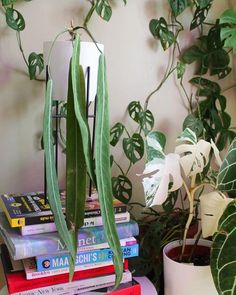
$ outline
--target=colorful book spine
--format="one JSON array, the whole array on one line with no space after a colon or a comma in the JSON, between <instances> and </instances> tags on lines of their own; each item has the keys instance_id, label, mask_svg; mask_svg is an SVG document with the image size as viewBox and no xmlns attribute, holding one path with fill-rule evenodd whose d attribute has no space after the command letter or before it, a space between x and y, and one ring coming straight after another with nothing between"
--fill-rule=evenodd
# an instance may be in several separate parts
<instances>
[{"instance_id":1,"label":"colorful book spine","mask_svg":"<svg viewBox=\"0 0 236 295\"><path fill-rule=\"evenodd\" d=\"M66 248L60 239L57 232L41 234L37 235L26 236L22 236L17 230L10 227L4 213L0 213L0 233L8 247L9 251L14 260L24 259L29 257L33 257L37 255L41 255L65 253ZM102 243L107 242L103 226L99 226L97 227L83 228L79 230L78 237L78 247L92 246L98 244ZM122 223L116 225L117 230L119 239L129 238L130 237L137 236L139 232L138 224L134 221Z\"/></svg>"},{"instance_id":2,"label":"colorful book spine","mask_svg":"<svg viewBox=\"0 0 236 295\"><path fill-rule=\"evenodd\" d=\"M36 256L35 261L36 259L36 265L37 271L42 271L62 268L69 267L69 257L68 253L63 255L57 255L51 256L53 255L45 256ZM109 261L112 261L113 257L113 253L111 249L100 249L102 250L97 250L85 252L81 252L77 253L75 265L80 265L94 263ZM123 246L122 249L123 253L123 257L124 259L133 257L138 256L138 252L139 248L138 244L134 244L134 245L127 246Z\"/></svg>"},{"instance_id":3,"label":"colorful book spine","mask_svg":"<svg viewBox=\"0 0 236 295\"><path fill-rule=\"evenodd\" d=\"M27 287L25 284L20 290L16 289L14 283L10 284L8 283L8 290L11 295L40 295L44 294L51 295L72 295L77 294L84 293L88 291L100 288L107 287L114 285L115 281L115 274L111 274L102 276L74 281L60 284L52 285L44 287L38 288L33 288L32 290L32 285ZM121 283L128 282L132 280L132 275L130 271L124 271Z\"/></svg>"},{"instance_id":4,"label":"colorful book spine","mask_svg":"<svg viewBox=\"0 0 236 295\"><path fill-rule=\"evenodd\" d=\"M42 223L31 225L20 227L21 235L28 235L45 233L57 231L56 226L54 222L53 222L43 224ZM90 227L99 226L103 225L102 217L100 216L96 216L98 217L94 217L86 218L84 220L84 226L82 227ZM115 214L115 222L118 223L129 222L130 220L130 216L129 212L127 212L123 213Z\"/></svg>"}]
</instances>

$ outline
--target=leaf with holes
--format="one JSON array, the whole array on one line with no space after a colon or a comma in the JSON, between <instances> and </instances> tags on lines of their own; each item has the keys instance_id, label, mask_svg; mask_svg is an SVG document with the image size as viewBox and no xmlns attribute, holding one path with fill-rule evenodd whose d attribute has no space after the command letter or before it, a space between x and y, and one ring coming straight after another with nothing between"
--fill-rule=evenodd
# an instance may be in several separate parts
<instances>
[{"instance_id":1,"label":"leaf with holes","mask_svg":"<svg viewBox=\"0 0 236 295\"><path fill-rule=\"evenodd\" d=\"M128 111L130 116L135 122L140 123L140 113L143 113L143 108L141 106L139 101L132 101L128 106Z\"/></svg>"},{"instance_id":2,"label":"leaf with holes","mask_svg":"<svg viewBox=\"0 0 236 295\"><path fill-rule=\"evenodd\" d=\"M212 81L201 77L193 77L189 82L194 85L198 88L199 95L202 96L206 96L214 94L219 95L221 91L221 89L218 83Z\"/></svg>"},{"instance_id":3,"label":"leaf with holes","mask_svg":"<svg viewBox=\"0 0 236 295\"><path fill-rule=\"evenodd\" d=\"M113 147L114 146L117 144L121 137L125 128L123 124L119 122L117 123L111 128L110 133L110 143Z\"/></svg>"},{"instance_id":4,"label":"leaf with holes","mask_svg":"<svg viewBox=\"0 0 236 295\"><path fill-rule=\"evenodd\" d=\"M150 113L152 112L148 110L144 112L142 112L140 113L140 117L139 119L141 128L143 131L146 136L152 129L154 125L154 118L152 113Z\"/></svg>"},{"instance_id":5,"label":"leaf with holes","mask_svg":"<svg viewBox=\"0 0 236 295\"><path fill-rule=\"evenodd\" d=\"M96 4L96 10L98 14L103 20L108 21L109 21L112 15L112 9L108 1L106 0L98 0Z\"/></svg>"},{"instance_id":6,"label":"leaf with holes","mask_svg":"<svg viewBox=\"0 0 236 295\"><path fill-rule=\"evenodd\" d=\"M194 29L203 23L207 16L210 8L211 8L211 3L208 4L208 5L202 8L199 6L197 7L195 12L194 15L193 19L190 26L190 30L192 30Z\"/></svg>"},{"instance_id":7,"label":"leaf with holes","mask_svg":"<svg viewBox=\"0 0 236 295\"><path fill-rule=\"evenodd\" d=\"M113 196L122 202L126 204L128 204L132 196L132 184L130 180L125 176L124 175L120 175L117 177L112 177L112 184L113 192Z\"/></svg>"},{"instance_id":8,"label":"leaf with holes","mask_svg":"<svg viewBox=\"0 0 236 295\"><path fill-rule=\"evenodd\" d=\"M175 16L177 16L183 12L188 6L188 0L168 0L171 7L172 11Z\"/></svg>"},{"instance_id":9,"label":"leaf with holes","mask_svg":"<svg viewBox=\"0 0 236 295\"><path fill-rule=\"evenodd\" d=\"M175 41L175 37L173 32L168 29L168 25L166 21L162 16L160 19L152 19L150 22L149 27L150 31L154 37L155 38L159 39L164 50L168 49Z\"/></svg>"},{"instance_id":10,"label":"leaf with holes","mask_svg":"<svg viewBox=\"0 0 236 295\"><path fill-rule=\"evenodd\" d=\"M234 139L230 146L219 172L217 180L217 188L222 191L227 192L236 192L236 139Z\"/></svg>"},{"instance_id":11,"label":"leaf with holes","mask_svg":"<svg viewBox=\"0 0 236 295\"><path fill-rule=\"evenodd\" d=\"M144 143L143 139L140 134L135 133L129 138L124 138L123 143L123 147L125 154L132 164L134 164L142 158L144 153Z\"/></svg>"},{"instance_id":12,"label":"leaf with holes","mask_svg":"<svg viewBox=\"0 0 236 295\"><path fill-rule=\"evenodd\" d=\"M236 259L235 255L236 247L236 228L235 224L236 216L236 204L234 199L227 207L220 219L218 226L218 230L213 239L213 243L211 249L211 257L210 262L213 279L217 290L219 294L235 295L236 277Z\"/></svg>"},{"instance_id":13,"label":"leaf with holes","mask_svg":"<svg viewBox=\"0 0 236 295\"><path fill-rule=\"evenodd\" d=\"M34 52L32 52L29 56L28 61L29 65L28 67L30 79L36 79L36 74L40 74L42 71L44 67L43 54L37 54Z\"/></svg>"},{"instance_id":14,"label":"leaf with holes","mask_svg":"<svg viewBox=\"0 0 236 295\"><path fill-rule=\"evenodd\" d=\"M23 16L16 10L12 8L8 7L7 6L5 15L6 19L6 22L8 26L14 30L18 31L19 32L24 30L25 26L25 22Z\"/></svg>"}]
</instances>

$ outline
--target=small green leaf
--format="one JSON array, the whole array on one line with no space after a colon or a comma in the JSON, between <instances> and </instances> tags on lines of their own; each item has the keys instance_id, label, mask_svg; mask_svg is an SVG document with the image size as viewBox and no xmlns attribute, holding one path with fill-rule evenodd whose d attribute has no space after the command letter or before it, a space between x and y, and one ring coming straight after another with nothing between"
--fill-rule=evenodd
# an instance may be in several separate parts
<instances>
[{"instance_id":1,"label":"small green leaf","mask_svg":"<svg viewBox=\"0 0 236 295\"><path fill-rule=\"evenodd\" d=\"M8 6L13 4L16 3L16 0L1 0L3 6Z\"/></svg>"},{"instance_id":2,"label":"small green leaf","mask_svg":"<svg viewBox=\"0 0 236 295\"><path fill-rule=\"evenodd\" d=\"M43 54L37 54L34 52L32 52L29 56L28 61L29 65L28 67L30 79L36 79L36 74L40 74L42 71L44 67Z\"/></svg>"},{"instance_id":3,"label":"small green leaf","mask_svg":"<svg viewBox=\"0 0 236 295\"><path fill-rule=\"evenodd\" d=\"M185 128L189 128L197 135L195 136L200 137L202 134L204 128L202 120L201 120L197 118L192 114L189 114L185 119L183 123L183 130L187 129Z\"/></svg>"},{"instance_id":4,"label":"small green leaf","mask_svg":"<svg viewBox=\"0 0 236 295\"><path fill-rule=\"evenodd\" d=\"M116 145L120 139L122 135L125 128L123 124L119 122L117 123L111 128L110 133L110 143L112 146L116 146Z\"/></svg>"},{"instance_id":5,"label":"small green leaf","mask_svg":"<svg viewBox=\"0 0 236 295\"><path fill-rule=\"evenodd\" d=\"M225 11L224 12L220 18L220 24L224 24L225 25L221 30L221 40L224 40L224 46L226 47L233 48L234 53L236 53L236 12L230 9L229 9Z\"/></svg>"},{"instance_id":6,"label":"small green leaf","mask_svg":"<svg viewBox=\"0 0 236 295\"><path fill-rule=\"evenodd\" d=\"M236 192L236 139L234 139L230 146L230 147L224 160L220 169L217 180L217 186L220 191L231 192Z\"/></svg>"},{"instance_id":7,"label":"small green leaf","mask_svg":"<svg viewBox=\"0 0 236 295\"><path fill-rule=\"evenodd\" d=\"M159 39L164 50L168 49L175 41L175 37L173 32L168 29L168 25L166 21L162 16L160 19L152 19L150 22L149 27L150 31L154 37L155 38Z\"/></svg>"},{"instance_id":8,"label":"small green leaf","mask_svg":"<svg viewBox=\"0 0 236 295\"><path fill-rule=\"evenodd\" d=\"M113 194L115 198L126 204L128 204L132 196L132 184L130 180L125 176L124 175L120 175L117 177L112 177L112 182Z\"/></svg>"},{"instance_id":9,"label":"small green leaf","mask_svg":"<svg viewBox=\"0 0 236 295\"><path fill-rule=\"evenodd\" d=\"M12 8L8 7L6 9L6 15L5 13L6 18L6 22L8 26L14 30L19 31L23 31L25 27L25 22L23 16L16 10Z\"/></svg>"},{"instance_id":10,"label":"small green leaf","mask_svg":"<svg viewBox=\"0 0 236 295\"><path fill-rule=\"evenodd\" d=\"M128 111L130 116L135 122L140 123L140 113L143 112L143 108L141 106L139 101L132 101L128 106Z\"/></svg>"},{"instance_id":11,"label":"small green leaf","mask_svg":"<svg viewBox=\"0 0 236 295\"><path fill-rule=\"evenodd\" d=\"M171 7L172 11L175 16L177 16L183 12L188 6L188 0L168 0L169 3Z\"/></svg>"},{"instance_id":12,"label":"small green leaf","mask_svg":"<svg viewBox=\"0 0 236 295\"><path fill-rule=\"evenodd\" d=\"M123 143L123 147L125 154L132 164L134 164L142 158L144 153L144 143L142 137L138 133L134 133L132 137L128 138L124 138Z\"/></svg>"},{"instance_id":13,"label":"small green leaf","mask_svg":"<svg viewBox=\"0 0 236 295\"><path fill-rule=\"evenodd\" d=\"M198 4L199 7L202 8L206 7L208 5L213 1L211 0L196 0Z\"/></svg>"},{"instance_id":14,"label":"small green leaf","mask_svg":"<svg viewBox=\"0 0 236 295\"><path fill-rule=\"evenodd\" d=\"M96 10L98 14L103 20L108 21L109 21L112 15L112 9L108 1L106 0L97 0L96 6Z\"/></svg>"},{"instance_id":15,"label":"small green leaf","mask_svg":"<svg viewBox=\"0 0 236 295\"><path fill-rule=\"evenodd\" d=\"M221 89L218 83L212 81L201 77L193 77L189 82L197 87L198 87L199 91L199 95L202 96L207 96L213 94L219 95L221 91Z\"/></svg>"},{"instance_id":16,"label":"small green leaf","mask_svg":"<svg viewBox=\"0 0 236 295\"><path fill-rule=\"evenodd\" d=\"M201 59L204 55L204 53L198 46L194 45L190 47L181 55L181 61L183 61L185 63L190 64L194 62L199 59Z\"/></svg>"},{"instance_id":17,"label":"small green leaf","mask_svg":"<svg viewBox=\"0 0 236 295\"><path fill-rule=\"evenodd\" d=\"M177 69L177 79L179 79L183 78L183 76L185 72L186 69L185 64L184 64L181 62L177 62L176 71Z\"/></svg>"},{"instance_id":18,"label":"small green leaf","mask_svg":"<svg viewBox=\"0 0 236 295\"><path fill-rule=\"evenodd\" d=\"M139 116L140 118L139 117L140 122L140 126L146 136L150 131L151 131L154 125L154 117L152 113L150 113L152 112L148 110L144 112L141 112Z\"/></svg>"},{"instance_id":19,"label":"small green leaf","mask_svg":"<svg viewBox=\"0 0 236 295\"><path fill-rule=\"evenodd\" d=\"M190 26L190 30L192 30L194 29L203 23L207 16L210 8L211 7L211 3L208 4L208 5L202 8L199 6L197 7L195 12L194 15L193 19Z\"/></svg>"}]
</instances>

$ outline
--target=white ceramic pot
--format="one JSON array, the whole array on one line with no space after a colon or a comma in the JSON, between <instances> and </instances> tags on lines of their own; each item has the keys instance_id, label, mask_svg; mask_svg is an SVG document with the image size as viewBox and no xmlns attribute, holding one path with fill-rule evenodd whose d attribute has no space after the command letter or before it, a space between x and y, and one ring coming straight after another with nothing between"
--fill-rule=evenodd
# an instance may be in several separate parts
<instances>
[{"instance_id":1,"label":"white ceramic pot","mask_svg":"<svg viewBox=\"0 0 236 295\"><path fill-rule=\"evenodd\" d=\"M181 241L175 241L166 245L163 250L164 269L164 273L165 295L218 295L215 287L211 273L210 266L195 266L190 264L177 262L172 259L174 256L178 247L182 247ZM206 240L200 240L198 244L203 252L203 248L211 246L211 242ZM195 239L188 239L185 245L191 245L194 243Z\"/></svg>"},{"instance_id":2,"label":"white ceramic pot","mask_svg":"<svg viewBox=\"0 0 236 295\"><path fill-rule=\"evenodd\" d=\"M53 89L52 96L54 100L64 100L67 98L68 82L69 65L72 54L73 49L73 45L71 41L63 41L59 40L54 43L53 48L52 45L53 42L44 42L44 55L45 65L47 65L49 58L49 54L51 54L50 59L50 74L53 81ZM83 67L86 83L88 76L88 66L90 69L90 74L88 94L90 102L94 100L96 95L97 89L97 77L99 58L100 54L104 51L104 46L101 44L97 44L98 48L96 46L93 42L80 42L80 63ZM99 52L98 47L100 50Z\"/></svg>"}]
</instances>

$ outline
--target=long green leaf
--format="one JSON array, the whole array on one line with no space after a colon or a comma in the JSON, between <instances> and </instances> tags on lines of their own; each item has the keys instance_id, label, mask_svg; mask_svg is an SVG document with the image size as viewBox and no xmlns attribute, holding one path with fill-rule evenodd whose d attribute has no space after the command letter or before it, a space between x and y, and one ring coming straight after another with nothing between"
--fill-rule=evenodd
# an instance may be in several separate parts
<instances>
[{"instance_id":1,"label":"long green leaf","mask_svg":"<svg viewBox=\"0 0 236 295\"><path fill-rule=\"evenodd\" d=\"M73 239L75 243L75 247L77 248L77 237L78 229L83 225L84 221L84 213L86 193L86 166L84 154L81 134L78 122L75 115L73 94L71 76L70 74L69 79L68 88L67 111L66 138L66 194L66 215L68 228L69 228ZM80 100L79 104L85 113L85 92L83 72L81 68L81 78L80 82L82 87L80 87L81 93L77 96Z\"/></svg>"},{"instance_id":2,"label":"long green leaf","mask_svg":"<svg viewBox=\"0 0 236 295\"><path fill-rule=\"evenodd\" d=\"M116 280L115 287L118 286L122 278L123 273L122 256L122 252L119 239L117 234L114 215L112 190L110 165L109 134L109 115L108 98L106 74L105 55L101 55L99 59L98 81L97 88L97 109L96 113L95 148L95 162L97 181L97 185L98 193L103 220L104 228L108 242L114 254L114 264L116 272Z\"/></svg>"},{"instance_id":3,"label":"long green leaf","mask_svg":"<svg viewBox=\"0 0 236 295\"><path fill-rule=\"evenodd\" d=\"M47 84L46 98L45 105L44 113L43 130L43 135L45 155L46 169L47 191L47 195L50 206L53 213L55 222L60 238L62 239L71 255L71 259L72 263L70 265L70 275L71 277L73 272L75 261L75 256L76 252L73 246L73 242L72 240L66 224L65 217L62 211L58 182L55 166L55 160L53 143L52 126L52 117L51 113L52 107L52 80L49 80Z\"/></svg>"},{"instance_id":4,"label":"long green leaf","mask_svg":"<svg viewBox=\"0 0 236 295\"><path fill-rule=\"evenodd\" d=\"M75 113L79 124L82 138L84 154L87 168L90 177L94 184L96 184L96 180L94 171L94 167L92 158L91 143L89 128L88 123L86 117L84 113L81 109L81 107L79 103L79 96L81 92L81 86L82 88L80 81L79 66L80 46L80 42L79 35L77 35L73 51L71 66L72 86L73 90L74 104Z\"/></svg>"},{"instance_id":5,"label":"long green leaf","mask_svg":"<svg viewBox=\"0 0 236 295\"><path fill-rule=\"evenodd\" d=\"M214 237L212 246L211 257L211 269L213 277L214 282L218 292L221 295L235 295L236 293L236 236L236 202L232 201L227 207L222 216L219 222L218 230Z\"/></svg>"}]
</instances>

